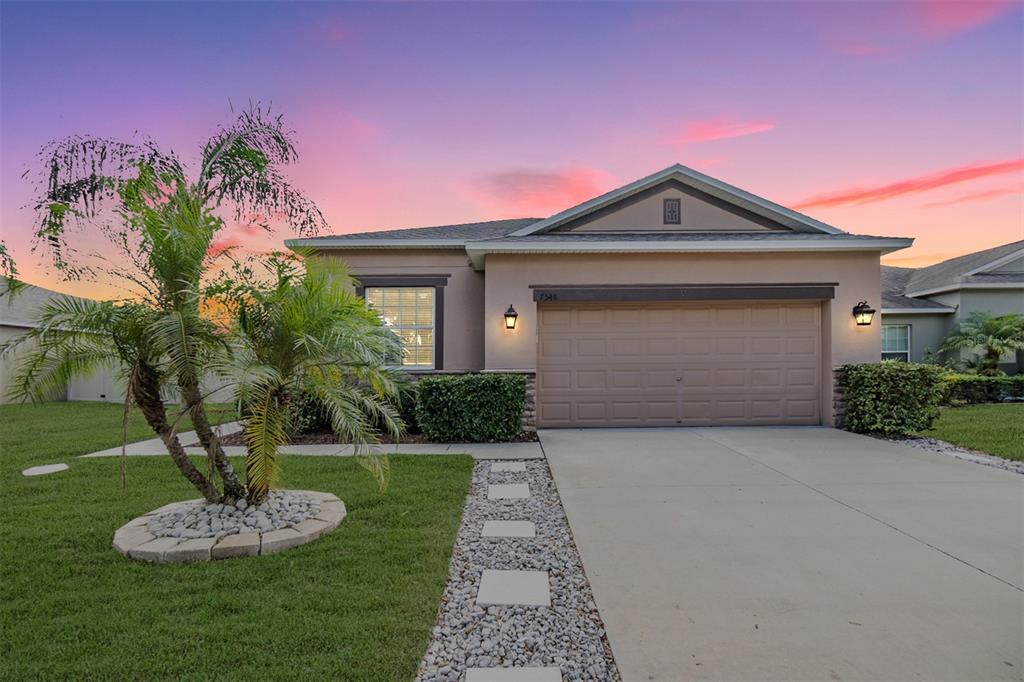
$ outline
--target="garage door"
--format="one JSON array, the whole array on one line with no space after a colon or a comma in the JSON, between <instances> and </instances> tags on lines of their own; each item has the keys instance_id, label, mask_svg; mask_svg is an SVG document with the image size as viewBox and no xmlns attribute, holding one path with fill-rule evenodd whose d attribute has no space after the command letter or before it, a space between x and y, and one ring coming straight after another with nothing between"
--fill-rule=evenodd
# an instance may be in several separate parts
<instances>
[{"instance_id":1,"label":"garage door","mask_svg":"<svg viewBox=\"0 0 1024 682\"><path fill-rule=\"evenodd\" d=\"M819 302L782 302L772 303L555 303L539 305L538 370L538 425L544 427L819 424L821 419L821 310Z\"/></svg>"}]
</instances>

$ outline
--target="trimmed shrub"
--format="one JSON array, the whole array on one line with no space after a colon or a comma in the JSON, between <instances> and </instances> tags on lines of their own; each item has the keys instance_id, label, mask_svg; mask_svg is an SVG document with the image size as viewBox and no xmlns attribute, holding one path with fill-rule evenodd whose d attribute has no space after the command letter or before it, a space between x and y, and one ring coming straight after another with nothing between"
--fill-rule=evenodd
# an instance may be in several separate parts
<instances>
[{"instance_id":1,"label":"trimmed shrub","mask_svg":"<svg viewBox=\"0 0 1024 682\"><path fill-rule=\"evenodd\" d=\"M417 434L421 432L416 417L416 407L419 393L417 381L410 381L399 385L397 409L401 418L405 425L406 433L411 434Z\"/></svg>"},{"instance_id":2,"label":"trimmed shrub","mask_svg":"<svg viewBox=\"0 0 1024 682\"><path fill-rule=\"evenodd\" d=\"M316 396L304 390L300 390L292 396L289 405L289 417L288 432L289 436L294 436L315 433L329 432L333 430L328 410L320 399Z\"/></svg>"},{"instance_id":3,"label":"trimmed shrub","mask_svg":"<svg viewBox=\"0 0 1024 682\"><path fill-rule=\"evenodd\" d=\"M942 369L936 366L892 361L877 363L853 364L840 367L837 371L837 383L844 392L845 406L844 429L860 433L908 434L930 428L939 413L938 406L943 396Z\"/></svg>"},{"instance_id":4,"label":"trimmed shrub","mask_svg":"<svg viewBox=\"0 0 1024 682\"><path fill-rule=\"evenodd\" d=\"M1000 402L1007 398L1024 398L1024 375L1006 376L990 376L974 374L947 374L942 377L945 395L944 400L945 404L952 405L974 404L992 402Z\"/></svg>"},{"instance_id":5,"label":"trimmed shrub","mask_svg":"<svg viewBox=\"0 0 1024 682\"><path fill-rule=\"evenodd\" d=\"M521 431L521 420L526 398L526 377L520 374L477 373L473 374L428 377L419 380L415 415L421 431L428 440L436 442L496 442L513 440Z\"/></svg>"}]
</instances>

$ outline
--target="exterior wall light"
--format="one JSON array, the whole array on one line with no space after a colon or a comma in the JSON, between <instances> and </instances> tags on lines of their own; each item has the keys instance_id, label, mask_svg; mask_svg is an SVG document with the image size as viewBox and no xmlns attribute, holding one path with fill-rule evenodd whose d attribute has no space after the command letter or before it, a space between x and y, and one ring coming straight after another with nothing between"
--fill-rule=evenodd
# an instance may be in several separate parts
<instances>
[{"instance_id":1,"label":"exterior wall light","mask_svg":"<svg viewBox=\"0 0 1024 682\"><path fill-rule=\"evenodd\" d=\"M870 326L872 322L876 310L870 307L866 301L860 301L857 305L853 307L853 316L858 326Z\"/></svg>"},{"instance_id":2,"label":"exterior wall light","mask_svg":"<svg viewBox=\"0 0 1024 682\"><path fill-rule=\"evenodd\" d=\"M504 314L505 328L511 330L515 328L518 314L512 305L510 305Z\"/></svg>"}]
</instances>

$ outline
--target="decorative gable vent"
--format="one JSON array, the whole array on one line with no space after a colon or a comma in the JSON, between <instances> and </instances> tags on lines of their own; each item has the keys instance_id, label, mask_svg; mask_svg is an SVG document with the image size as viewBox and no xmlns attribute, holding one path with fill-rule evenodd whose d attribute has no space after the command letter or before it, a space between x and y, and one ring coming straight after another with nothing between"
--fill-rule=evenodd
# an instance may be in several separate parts
<instances>
[{"instance_id":1,"label":"decorative gable vent","mask_svg":"<svg viewBox=\"0 0 1024 682\"><path fill-rule=\"evenodd\" d=\"M663 223L669 225L681 225L681 198L665 198L663 204Z\"/></svg>"}]
</instances>

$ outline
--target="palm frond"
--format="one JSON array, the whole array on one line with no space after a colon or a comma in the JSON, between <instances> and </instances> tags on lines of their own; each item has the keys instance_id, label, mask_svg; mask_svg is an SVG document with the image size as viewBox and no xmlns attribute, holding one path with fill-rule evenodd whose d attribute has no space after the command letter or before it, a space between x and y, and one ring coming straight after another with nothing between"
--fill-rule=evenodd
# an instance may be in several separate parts
<instances>
[{"instance_id":1,"label":"palm frond","mask_svg":"<svg viewBox=\"0 0 1024 682\"><path fill-rule=\"evenodd\" d=\"M247 486L251 501L258 503L277 482L279 478L278 448L287 441L287 412L273 394L265 394L261 399L250 403L244 433L247 447L246 468Z\"/></svg>"}]
</instances>

